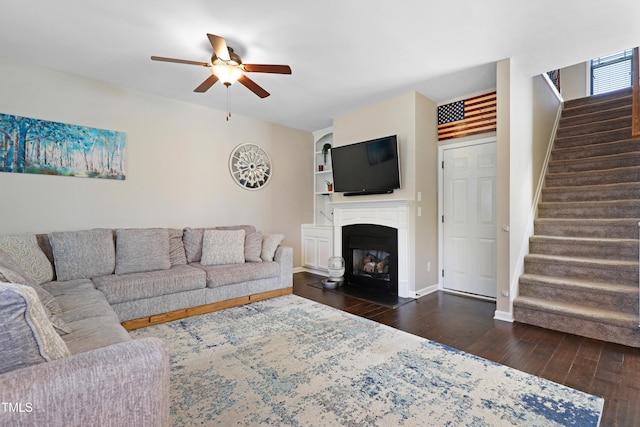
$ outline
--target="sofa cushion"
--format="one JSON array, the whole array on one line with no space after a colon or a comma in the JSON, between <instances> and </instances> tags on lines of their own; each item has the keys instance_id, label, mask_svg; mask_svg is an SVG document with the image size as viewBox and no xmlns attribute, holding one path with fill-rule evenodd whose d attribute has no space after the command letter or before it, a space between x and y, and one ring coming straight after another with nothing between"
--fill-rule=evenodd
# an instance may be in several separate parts
<instances>
[{"instance_id":1,"label":"sofa cushion","mask_svg":"<svg viewBox=\"0 0 640 427\"><path fill-rule=\"evenodd\" d=\"M115 267L115 248L112 229L93 229L87 230L64 232L54 232L49 234L49 241L51 245L54 258L57 280L62 281L78 279L83 279L112 274Z\"/></svg>"},{"instance_id":2,"label":"sofa cushion","mask_svg":"<svg viewBox=\"0 0 640 427\"><path fill-rule=\"evenodd\" d=\"M261 254L262 248L262 233L258 232L246 234L245 241L245 262L262 262Z\"/></svg>"},{"instance_id":3,"label":"sofa cushion","mask_svg":"<svg viewBox=\"0 0 640 427\"><path fill-rule=\"evenodd\" d=\"M70 322L73 332L62 337L69 350L73 354L80 353L132 340L125 328L121 326L117 318L110 316L95 316L71 322Z\"/></svg>"},{"instance_id":4,"label":"sofa cushion","mask_svg":"<svg viewBox=\"0 0 640 427\"><path fill-rule=\"evenodd\" d=\"M264 262L260 263L251 263L233 264L210 266L206 266L199 263L191 264L195 267L203 269L207 275L207 287L212 288L234 284L248 281L278 277L280 273L280 265L276 262Z\"/></svg>"},{"instance_id":5,"label":"sofa cushion","mask_svg":"<svg viewBox=\"0 0 640 427\"><path fill-rule=\"evenodd\" d=\"M263 261L273 261L277 247L281 244L284 239L284 234L270 234L263 237L261 257Z\"/></svg>"},{"instance_id":6,"label":"sofa cushion","mask_svg":"<svg viewBox=\"0 0 640 427\"><path fill-rule=\"evenodd\" d=\"M171 265L186 265L187 263L184 245L183 242L183 229L169 229L169 249L170 259Z\"/></svg>"},{"instance_id":7,"label":"sofa cushion","mask_svg":"<svg viewBox=\"0 0 640 427\"><path fill-rule=\"evenodd\" d=\"M120 229L116 230L116 257L115 274L127 274L169 269L171 265L169 253L169 233L167 229L151 228L153 229Z\"/></svg>"},{"instance_id":8,"label":"sofa cushion","mask_svg":"<svg viewBox=\"0 0 640 427\"><path fill-rule=\"evenodd\" d=\"M97 277L93 279L96 288L104 294L110 304L114 304L129 301L197 289L203 289L206 285L206 273L200 269L185 265L178 265L167 270L119 275L115 274L107 276Z\"/></svg>"},{"instance_id":9,"label":"sofa cushion","mask_svg":"<svg viewBox=\"0 0 640 427\"><path fill-rule=\"evenodd\" d=\"M2 249L17 263L25 274L37 284L47 282L53 280L53 267L44 253L39 246L35 233L25 233L23 234L0 236L0 249Z\"/></svg>"},{"instance_id":10,"label":"sofa cushion","mask_svg":"<svg viewBox=\"0 0 640 427\"><path fill-rule=\"evenodd\" d=\"M0 332L0 373L44 362L63 358L69 356L70 352L62 339L56 332L46 316L45 310L33 289L22 285L4 283L0 283Z\"/></svg>"},{"instance_id":11,"label":"sofa cushion","mask_svg":"<svg viewBox=\"0 0 640 427\"><path fill-rule=\"evenodd\" d=\"M202 242L205 229L230 230L234 230L243 229L247 235L256 231L255 227L251 225L238 225L236 226L226 226L203 228L185 228L184 231L183 240L187 261L189 263L201 261L202 251Z\"/></svg>"},{"instance_id":12,"label":"sofa cushion","mask_svg":"<svg viewBox=\"0 0 640 427\"><path fill-rule=\"evenodd\" d=\"M0 281L17 284L22 284L32 287L36 292L41 302L49 313L54 314L61 314L61 309L54 297L41 286L27 276L18 265L4 250L0 249Z\"/></svg>"},{"instance_id":13,"label":"sofa cushion","mask_svg":"<svg viewBox=\"0 0 640 427\"><path fill-rule=\"evenodd\" d=\"M201 265L219 265L244 263L245 259L244 250L245 234L245 230L204 230L203 245L201 261Z\"/></svg>"}]
</instances>

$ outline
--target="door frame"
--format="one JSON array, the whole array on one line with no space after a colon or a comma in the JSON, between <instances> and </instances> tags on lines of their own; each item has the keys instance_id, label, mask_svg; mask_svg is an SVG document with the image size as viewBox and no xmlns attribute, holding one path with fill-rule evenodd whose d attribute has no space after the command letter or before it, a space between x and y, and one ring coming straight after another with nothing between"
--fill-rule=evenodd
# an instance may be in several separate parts
<instances>
[{"instance_id":1,"label":"door frame","mask_svg":"<svg viewBox=\"0 0 640 427\"><path fill-rule=\"evenodd\" d=\"M445 150L461 148L477 145L487 144L492 142L497 143L497 136L491 136L489 137L477 138L449 144L443 144L438 146L438 160L437 164L438 172L438 286L438 290L444 292L466 296L495 302L496 298L466 293L444 288L442 277L442 270L444 267L444 227L441 219L444 214L444 174L442 166Z\"/></svg>"}]
</instances>

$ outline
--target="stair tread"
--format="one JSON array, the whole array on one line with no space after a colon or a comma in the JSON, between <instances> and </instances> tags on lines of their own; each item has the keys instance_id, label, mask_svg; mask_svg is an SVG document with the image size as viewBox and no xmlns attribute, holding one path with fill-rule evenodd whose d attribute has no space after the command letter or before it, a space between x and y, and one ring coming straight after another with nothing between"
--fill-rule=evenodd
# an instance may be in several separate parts
<instances>
[{"instance_id":1,"label":"stair tread","mask_svg":"<svg viewBox=\"0 0 640 427\"><path fill-rule=\"evenodd\" d=\"M580 257L563 256L539 254L529 254L524 257L529 260L535 259L549 261L554 261L578 264L584 264L624 268L638 268L639 263L638 261L618 260L614 260L594 258Z\"/></svg>"},{"instance_id":2,"label":"stair tread","mask_svg":"<svg viewBox=\"0 0 640 427\"><path fill-rule=\"evenodd\" d=\"M530 237L530 240L537 241L555 241L567 243L567 242L572 243L573 242L581 244L588 243L609 243L616 244L614 243L629 244L639 244L639 239L617 238L596 237L598 238L583 237L553 236L547 235L534 235Z\"/></svg>"},{"instance_id":3,"label":"stair tread","mask_svg":"<svg viewBox=\"0 0 640 427\"><path fill-rule=\"evenodd\" d=\"M542 188L542 192L556 192L569 191L573 192L580 191L601 191L605 192L610 190L629 189L635 189L636 187L640 187L640 181L638 182L621 182L617 183L597 184L589 184L577 186L546 186Z\"/></svg>"},{"instance_id":4,"label":"stair tread","mask_svg":"<svg viewBox=\"0 0 640 427\"><path fill-rule=\"evenodd\" d=\"M567 121L581 116L564 117L565 122L563 126L562 121L558 131L568 132L573 130L577 130L589 127L592 127L600 125L612 124L618 122L624 122L632 120L632 114L630 113L625 115L604 119L591 121L584 123L571 124L567 125L566 122ZM597 115L599 113L590 113L593 115ZM629 126L621 126L621 128L625 128ZM605 129L608 130L613 130L611 129Z\"/></svg>"},{"instance_id":5,"label":"stair tread","mask_svg":"<svg viewBox=\"0 0 640 427\"><path fill-rule=\"evenodd\" d=\"M601 224L612 225L640 225L640 218L586 218L582 219L574 218L539 218L534 221L539 222L546 222L573 223Z\"/></svg>"},{"instance_id":6,"label":"stair tread","mask_svg":"<svg viewBox=\"0 0 640 427\"><path fill-rule=\"evenodd\" d=\"M534 297L528 297L519 297L514 300L514 306L518 306L533 309L592 320L610 324L614 324L627 327L637 327L639 322L638 314L627 313L611 310L587 307L577 304L546 300Z\"/></svg>"},{"instance_id":7,"label":"stair tread","mask_svg":"<svg viewBox=\"0 0 640 427\"><path fill-rule=\"evenodd\" d=\"M640 171L640 166L625 166L623 167L607 169L599 169L595 171L585 171L563 172L552 172L546 173L547 177L551 176L552 177L572 176L579 175L591 175L595 173L612 173L618 171L630 171L628 172Z\"/></svg>"},{"instance_id":8,"label":"stair tread","mask_svg":"<svg viewBox=\"0 0 640 427\"><path fill-rule=\"evenodd\" d=\"M626 126L614 129L610 129L593 132L587 134L573 135L569 135L559 136L555 138L555 141L565 141L575 139L583 139L588 136L592 136L605 135L603 134L618 132L623 131L627 131L631 132L633 126L629 125L630 126ZM629 138L624 138L627 139Z\"/></svg>"},{"instance_id":9,"label":"stair tread","mask_svg":"<svg viewBox=\"0 0 640 427\"><path fill-rule=\"evenodd\" d=\"M633 92L631 88L624 88L615 91L573 99L565 102L565 110L569 111L573 109L578 109L587 106L592 106L596 104L604 104L617 101L623 98L628 98L629 102L631 102Z\"/></svg>"},{"instance_id":10,"label":"stair tread","mask_svg":"<svg viewBox=\"0 0 640 427\"><path fill-rule=\"evenodd\" d=\"M539 206L573 206L596 205L604 206L606 205L633 206L631 207L640 206L640 199L621 199L617 200L600 200L578 201L562 201L540 202Z\"/></svg>"},{"instance_id":11,"label":"stair tread","mask_svg":"<svg viewBox=\"0 0 640 427\"><path fill-rule=\"evenodd\" d=\"M620 144L640 143L640 140L633 138L628 138L623 140L612 142L603 143L597 144L588 144L579 146L565 147L554 147L552 150L552 155L555 153L563 154L564 153L576 151L582 151L590 149L602 149L607 147L614 147Z\"/></svg>"},{"instance_id":12,"label":"stair tread","mask_svg":"<svg viewBox=\"0 0 640 427\"><path fill-rule=\"evenodd\" d=\"M627 111L632 110L632 103L630 98L628 103L621 102L618 98L612 105L605 109L566 116L561 117L560 122L560 126L574 126L602 121L601 117L603 112L608 115L612 114L616 117L623 117L631 114L632 113L626 114ZM570 107L565 111L571 112L572 108ZM616 114L621 113L623 114Z\"/></svg>"},{"instance_id":13,"label":"stair tread","mask_svg":"<svg viewBox=\"0 0 640 427\"><path fill-rule=\"evenodd\" d=\"M640 151L636 150L637 151L633 151L621 153L599 155L591 157L572 159L567 159L551 160L548 165L561 165L575 163L586 163L595 161L599 161L603 162L609 160L615 160L621 158L636 157L640 157Z\"/></svg>"},{"instance_id":14,"label":"stair tread","mask_svg":"<svg viewBox=\"0 0 640 427\"><path fill-rule=\"evenodd\" d=\"M520 280L530 283L543 283L558 287L566 287L581 288L585 290L596 290L613 294L617 294L621 293L636 296L640 295L640 291L638 287L607 282L584 280L534 274L526 273L520 276Z\"/></svg>"}]
</instances>

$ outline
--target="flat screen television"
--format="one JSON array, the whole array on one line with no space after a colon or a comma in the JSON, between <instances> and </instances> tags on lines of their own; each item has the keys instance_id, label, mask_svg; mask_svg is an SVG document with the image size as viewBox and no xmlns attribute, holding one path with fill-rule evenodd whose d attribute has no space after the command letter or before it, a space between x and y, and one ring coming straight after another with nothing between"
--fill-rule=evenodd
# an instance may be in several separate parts
<instances>
[{"instance_id":1,"label":"flat screen television","mask_svg":"<svg viewBox=\"0 0 640 427\"><path fill-rule=\"evenodd\" d=\"M400 189L400 173L397 136L393 135L385 137L332 148L331 152L334 186L334 191L343 193L348 196L391 193L396 189Z\"/></svg>"}]
</instances>

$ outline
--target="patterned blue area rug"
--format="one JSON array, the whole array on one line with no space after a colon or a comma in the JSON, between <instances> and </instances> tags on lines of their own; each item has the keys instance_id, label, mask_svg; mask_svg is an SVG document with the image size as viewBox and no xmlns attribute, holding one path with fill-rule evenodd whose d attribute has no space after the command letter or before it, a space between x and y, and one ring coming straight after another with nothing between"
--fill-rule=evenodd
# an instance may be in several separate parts
<instances>
[{"instance_id":1,"label":"patterned blue area rug","mask_svg":"<svg viewBox=\"0 0 640 427\"><path fill-rule=\"evenodd\" d=\"M165 340L171 351L171 418L175 425L400 426L598 426L602 410L603 399L506 367L410 334L292 295L133 331L131 335L136 338L154 336Z\"/></svg>"}]
</instances>

